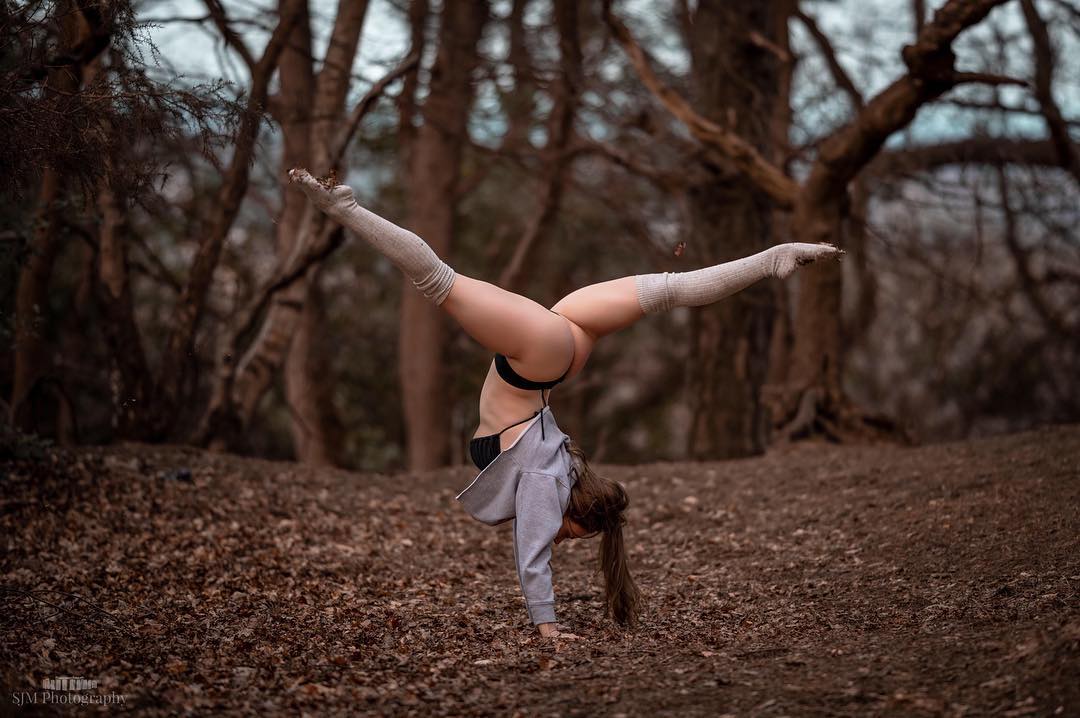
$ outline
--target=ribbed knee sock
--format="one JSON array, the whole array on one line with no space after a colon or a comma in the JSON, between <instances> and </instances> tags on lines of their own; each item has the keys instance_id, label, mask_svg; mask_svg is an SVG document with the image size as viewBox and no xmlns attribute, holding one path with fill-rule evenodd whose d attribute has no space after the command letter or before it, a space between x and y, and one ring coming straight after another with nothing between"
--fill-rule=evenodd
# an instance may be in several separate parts
<instances>
[{"instance_id":1,"label":"ribbed knee sock","mask_svg":"<svg viewBox=\"0 0 1080 718\"><path fill-rule=\"evenodd\" d=\"M339 185L329 190L305 170L295 169L289 172L290 177L319 209L370 244L403 272L426 298L440 306L450 292L456 276L454 270L439 258L432 248L418 236L363 208L356 202L352 189L345 185Z\"/></svg>"},{"instance_id":2,"label":"ribbed knee sock","mask_svg":"<svg viewBox=\"0 0 1080 718\"><path fill-rule=\"evenodd\" d=\"M682 306L701 306L710 304L733 294L766 277L787 278L797 267L822 258L839 256L844 253L832 245L824 244L790 243L775 246L752 256L688 272L665 272L634 276L638 301L645 314L651 314Z\"/></svg>"}]
</instances>

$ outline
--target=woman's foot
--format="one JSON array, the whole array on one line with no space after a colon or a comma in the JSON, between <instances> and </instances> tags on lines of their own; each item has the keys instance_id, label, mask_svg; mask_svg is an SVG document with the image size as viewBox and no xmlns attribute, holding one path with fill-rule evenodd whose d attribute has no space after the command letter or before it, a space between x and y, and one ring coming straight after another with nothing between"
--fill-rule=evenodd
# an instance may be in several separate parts
<instances>
[{"instance_id":1,"label":"woman's foot","mask_svg":"<svg viewBox=\"0 0 1080 718\"><path fill-rule=\"evenodd\" d=\"M351 188L343 184L337 184L332 176L328 182L324 183L310 174L305 168L293 168L288 173L290 181L299 186L305 194L318 208L332 217L340 220L345 213L357 204Z\"/></svg>"},{"instance_id":2,"label":"woman's foot","mask_svg":"<svg viewBox=\"0 0 1080 718\"><path fill-rule=\"evenodd\" d=\"M787 277L794 272L797 267L806 265L821 259L832 258L840 258L845 252L829 243L814 244L810 243L787 243L771 248L774 253L773 264L773 275L782 279Z\"/></svg>"}]
</instances>

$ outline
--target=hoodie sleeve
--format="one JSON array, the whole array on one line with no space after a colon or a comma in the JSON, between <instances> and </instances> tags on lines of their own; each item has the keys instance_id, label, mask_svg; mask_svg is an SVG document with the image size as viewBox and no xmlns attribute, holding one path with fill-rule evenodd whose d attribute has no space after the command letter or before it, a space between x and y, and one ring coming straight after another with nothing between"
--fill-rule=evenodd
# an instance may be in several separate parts
<instances>
[{"instance_id":1,"label":"hoodie sleeve","mask_svg":"<svg viewBox=\"0 0 1080 718\"><path fill-rule=\"evenodd\" d=\"M555 621L555 601L550 570L551 545L561 526L563 517L557 485L558 480L554 475L532 472L522 472L516 494L516 517L514 521L514 551L519 579L533 625Z\"/></svg>"}]
</instances>

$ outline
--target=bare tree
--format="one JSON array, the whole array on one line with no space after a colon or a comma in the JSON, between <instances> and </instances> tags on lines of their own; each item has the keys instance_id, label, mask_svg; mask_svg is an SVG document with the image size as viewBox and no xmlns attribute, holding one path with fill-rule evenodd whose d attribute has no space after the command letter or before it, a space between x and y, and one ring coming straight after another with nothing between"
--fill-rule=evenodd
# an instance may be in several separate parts
<instances>
[{"instance_id":1,"label":"bare tree","mask_svg":"<svg viewBox=\"0 0 1080 718\"><path fill-rule=\"evenodd\" d=\"M432 69L428 95L420 111L423 121L410 148L407 184L410 194L407 226L425 239L440 256L450 258L462 152L466 138L466 127L473 91L472 72L478 63L476 46L488 16L487 3L482 0L464 0L443 5L437 55ZM408 465L412 470L442 466L448 453L448 432L445 420L446 390L443 363L447 321L436 307L426 301L407 280L403 285L399 341L399 372L407 430Z\"/></svg>"},{"instance_id":2,"label":"bare tree","mask_svg":"<svg viewBox=\"0 0 1080 718\"><path fill-rule=\"evenodd\" d=\"M200 239L187 281L181 291L177 304L174 324L166 343L157 380L157 393L151 421L152 435L163 438L172 430L182 400L194 350L195 335L206 306L207 295L225 238L235 219L246 191L259 128L268 97L268 86L294 27L300 19L304 0L287 0L276 26L261 56L257 59L241 38L229 27L223 10L212 0L208 4L227 41L243 59L252 74L246 105L235 139L233 153L224 174L211 217L206 222L205 234Z\"/></svg>"},{"instance_id":3,"label":"bare tree","mask_svg":"<svg viewBox=\"0 0 1080 718\"><path fill-rule=\"evenodd\" d=\"M241 427L249 423L257 405L288 355L285 374L286 396L292 410L294 449L298 459L310 463L321 464L334 463L336 454L333 426L337 423L326 395L331 379L314 371L318 356L311 349L320 324L316 282L318 266L311 267L303 277L275 295L253 343L240 358L232 388ZM352 71L368 3L344 1L340 3L321 71L316 74L311 53L312 38L306 3L281 64L281 87L274 114L281 125L284 145L281 177L290 167L309 166L320 174L329 173L338 130L344 119L344 100L352 79ZM309 212L305 198L296 188L285 186L283 208L277 224L277 250L280 265L305 251L324 228L322 220ZM222 442L229 436L219 427L215 440Z\"/></svg>"},{"instance_id":4,"label":"bare tree","mask_svg":"<svg viewBox=\"0 0 1080 718\"><path fill-rule=\"evenodd\" d=\"M324 464L336 462L337 425L329 395L334 383L318 366L322 359L315 347L320 319L310 300L318 301L318 288L312 281L324 261L342 241L341 229L325 221L323 215L310 209L302 193L287 185L278 225L277 264L270 280L258 289L237 323L222 337L218 351L218 363L211 399L198 432L199 441L220 448L236 445L252 419L257 406L287 356L296 356L286 364L286 396L290 406L296 456L307 463ZM352 80L352 67L366 10L359 3L341 3L321 72L314 74L310 29L306 21L300 24L282 64L282 83L274 111L283 127L283 169L306 165L319 174L344 173L344 150L364 118L389 84L412 69L419 58L414 54L372 86L346 117L343 104ZM240 342L254 330L254 338L244 351Z\"/></svg>"},{"instance_id":5,"label":"bare tree","mask_svg":"<svg viewBox=\"0 0 1080 718\"><path fill-rule=\"evenodd\" d=\"M951 1L935 12L932 21L923 25L914 44L907 46L902 55L908 72L861 106L852 120L819 143L817 156L803 182L796 182L728 124L700 113L658 77L646 56L627 29L609 10L609 24L647 88L702 144L723 157L773 203L792 212L792 230L798 240L812 242L830 241L844 247L844 219L850 206L849 185L881 149L887 138L910 122L919 108L956 86L968 82L1023 84L1016 80L982 73L957 72L951 44L962 31L982 21L1003 0ZM798 305L801 313L795 326L791 368L788 378L789 411L793 414L804 398L812 398L811 417L820 417L834 436L866 428L843 392L840 382L843 356L840 303L841 278L839 265L825 265L804 273L800 282Z\"/></svg>"},{"instance_id":6,"label":"bare tree","mask_svg":"<svg viewBox=\"0 0 1080 718\"><path fill-rule=\"evenodd\" d=\"M94 180L84 172L73 178L64 172L63 155L54 158L46 152L37 195L37 206L26 261L19 272L15 301L15 346L10 413L12 423L27 430L54 429L61 441L71 439L72 407L59 377L54 375L54 363L47 338L48 294L53 265L61 248L63 200L72 179ZM11 74L17 85L5 87L5 100L11 100L34 86L36 80L44 79L42 90L47 102L58 99L61 104L50 109L78 106L87 68L111 42L116 10L108 14L94 3L70 1L59 4L56 14L46 16L44 23L57 25L57 54ZM47 122L38 127L47 137L52 127L67 134L78 133L77 126ZM9 15L5 4L5 20L13 24L32 25L34 18ZM21 170L17 148L8 168ZM3 104L18 118L20 107ZM10 185L18 183L18 177L10 177L5 181ZM66 140L77 144L81 139L68 136Z\"/></svg>"}]
</instances>

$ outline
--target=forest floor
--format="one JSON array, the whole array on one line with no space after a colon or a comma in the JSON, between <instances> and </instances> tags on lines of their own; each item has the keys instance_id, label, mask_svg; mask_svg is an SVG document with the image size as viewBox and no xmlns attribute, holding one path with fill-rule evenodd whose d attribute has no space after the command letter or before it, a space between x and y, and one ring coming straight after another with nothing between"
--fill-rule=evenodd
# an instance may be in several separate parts
<instances>
[{"instance_id":1,"label":"forest floor","mask_svg":"<svg viewBox=\"0 0 1080 718\"><path fill-rule=\"evenodd\" d=\"M67 712L57 696L124 696L124 705L86 706L86 711L134 710L149 714L638 715L763 716L1080 715L1080 425L981 440L921 447L796 445L753 460L593 467L627 485L634 503L627 535L633 567L650 606L636 632L618 631L602 616L593 540L558 545L552 561L560 622L582 640L554 642L539 638L528 623L514 568L508 523L492 529L469 518L453 497L476 473L465 467L391 476L320 470L180 448L131 445L63 451L0 465L0 535L4 541L0 590L0 715ZM42 678L76 676L98 681L97 688L75 694L42 691Z\"/></svg>"}]
</instances>

